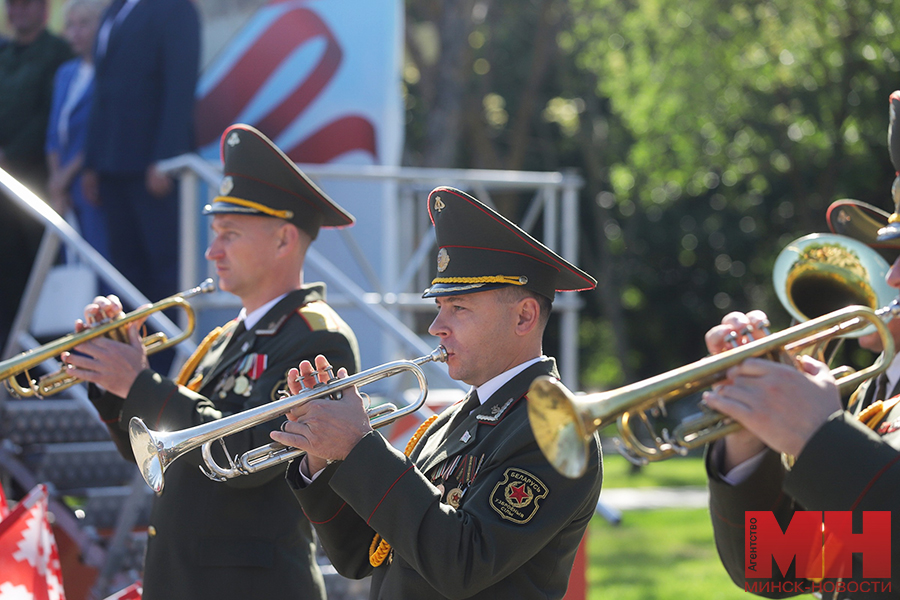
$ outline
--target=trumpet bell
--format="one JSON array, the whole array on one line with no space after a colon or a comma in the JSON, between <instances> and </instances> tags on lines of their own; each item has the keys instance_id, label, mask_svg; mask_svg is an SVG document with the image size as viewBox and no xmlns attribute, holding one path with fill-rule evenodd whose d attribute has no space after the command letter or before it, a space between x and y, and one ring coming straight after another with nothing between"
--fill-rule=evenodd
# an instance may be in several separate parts
<instances>
[{"instance_id":1,"label":"trumpet bell","mask_svg":"<svg viewBox=\"0 0 900 600\"><path fill-rule=\"evenodd\" d=\"M167 465L164 465L162 455L165 451L165 447L155 439L154 434L139 418L132 418L129 423L129 436L135 461L146 483L158 494L163 490L163 474Z\"/></svg>"},{"instance_id":2,"label":"trumpet bell","mask_svg":"<svg viewBox=\"0 0 900 600\"><path fill-rule=\"evenodd\" d=\"M554 377L540 376L533 381L527 395L527 404L529 419L538 445L550 463L562 474L570 478L577 478L587 470L588 448L584 441L589 435L580 416L587 413L576 409L577 398L558 382Z\"/></svg>"},{"instance_id":3,"label":"trumpet bell","mask_svg":"<svg viewBox=\"0 0 900 600\"><path fill-rule=\"evenodd\" d=\"M890 303L897 291L887 285L885 277L890 267L877 251L853 238L834 234L810 234L788 244L777 257L773 271L773 283L780 302L796 321L804 322L852 305L864 306L874 310ZM850 333L844 337L859 337L873 332L874 328L870 326Z\"/></svg>"}]
</instances>

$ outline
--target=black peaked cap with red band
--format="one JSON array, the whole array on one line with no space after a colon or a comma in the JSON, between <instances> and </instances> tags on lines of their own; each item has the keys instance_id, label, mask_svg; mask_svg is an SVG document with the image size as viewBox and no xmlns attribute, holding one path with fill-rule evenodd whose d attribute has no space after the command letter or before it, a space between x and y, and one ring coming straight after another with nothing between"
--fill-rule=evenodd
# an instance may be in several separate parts
<instances>
[{"instance_id":1,"label":"black peaked cap with red band","mask_svg":"<svg viewBox=\"0 0 900 600\"><path fill-rule=\"evenodd\" d=\"M269 138L253 127L245 124L234 124L226 129L221 138L221 156L223 164L223 176L218 195L211 204L204 206L203 214L239 214L276 217L289 221L315 239L320 227L341 227L353 225L355 218L331 199L298 168Z\"/></svg>"},{"instance_id":2,"label":"black peaked cap with red band","mask_svg":"<svg viewBox=\"0 0 900 600\"><path fill-rule=\"evenodd\" d=\"M472 293L514 285L518 285L553 300L556 291L581 291L596 288L596 280L549 249L516 225L478 200L459 190L441 186L432 191L428 200L428 210L434 227L438 246L437 273L431 285L423 294L424 298Z\"/></svg>"}]
</instances>

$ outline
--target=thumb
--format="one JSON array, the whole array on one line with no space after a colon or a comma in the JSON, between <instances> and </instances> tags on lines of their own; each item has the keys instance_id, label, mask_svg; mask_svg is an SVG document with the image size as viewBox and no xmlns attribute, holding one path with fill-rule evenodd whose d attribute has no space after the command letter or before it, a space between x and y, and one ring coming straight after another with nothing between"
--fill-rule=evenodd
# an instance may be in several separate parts
<instances>
[{"instance_id":1,"label":"thumb","mask_svg":"<svg viewBox=\"0 0 900 600\"><path fill-rule=\"evenodd\" d=\"M798 364L802 371L813 376L818 376L824 373L830 373L830 368L825 364L809 356L803 355L798 358Z\"/></svg>"},{"instance_id":2,"label":"thumb","mask_svg":"<svg viewBox=\"0 0 900 600\"><path fill-rule=\"evenodd\" d=\"M143 348L143 344L142 337L140 333L140 326L133 326L128 328L128 340L130 345L136 348Z\"/></svg>"}]
</instances>

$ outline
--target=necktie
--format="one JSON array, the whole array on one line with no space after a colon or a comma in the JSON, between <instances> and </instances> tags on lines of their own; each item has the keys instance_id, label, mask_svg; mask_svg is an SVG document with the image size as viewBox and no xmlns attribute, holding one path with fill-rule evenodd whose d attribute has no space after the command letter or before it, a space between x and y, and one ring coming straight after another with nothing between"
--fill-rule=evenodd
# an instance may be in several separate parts
<instances>
[{"instance_id":1,"label":"necktie","mask_svg":"<svg viewBox=\"0 0 900 600\"><path fill-rule=\"evenodd\" d=\"M476 390L473 390L464 401L458 413L451 419L449 431L452 432L467 418L473 409L480 407L480 401Z\"/></svg>"},{"instance_id":2,"label":"necktie","mask_svg":"<svg viewBox=\"0 0 900 600\"><path fill-rule=\"evenodd\" d=\"M875 393L872 399L872 403L880 400L884 400L888 394L887 386L888 382L887 373L882 373L876 378L875 387Z\"/></svg>"},{"instance_id":3,"label":"necktie","mask_svg":"<svg viewBox=\"0 0 900 600\"><path fill-rule=\"evenodd\" d=\"M226 350L230 348L246 331L246 329L243 318L234 329L230 338L226 345Z\"/></svg>"}]
</instances>

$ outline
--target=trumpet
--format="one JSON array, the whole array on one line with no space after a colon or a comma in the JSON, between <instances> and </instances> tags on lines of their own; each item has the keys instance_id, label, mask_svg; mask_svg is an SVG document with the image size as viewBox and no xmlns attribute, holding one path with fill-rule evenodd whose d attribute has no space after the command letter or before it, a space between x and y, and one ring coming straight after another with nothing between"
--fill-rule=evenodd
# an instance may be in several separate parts
<instances>
[{"instance_id":1,"label":"trumpet","mask_svg":"<svg viewBox=\"0 0 900 600\"><path fill-rule=\"evenodd\" d=\"M79 382L79 378L69 375L65 364L57 371L33 381L29 374L29 370L49 359L71 350L83 343L102 336L107 336L124 341L123 328L132 322L144 319L156 312L176 307L182 308L186 312L187 322L182 333L170 339L161 331L142 338L142 343L149 355L171 347L190 337L195 325L195 314L187 300L196 295L215 291L216 287L211 279L207 279L195 288L176 294L153 304L106 321L102 321L78 333L71 333L39 347L27 351L0 363L0 378L11 393L21 398L36 397L40 398L55 394ZM27 380L27 386L21 385L16 378L23 373Z\"/></svg>"},{"instance_id":2,"label":"trumpet","mask_svg":"<svg viewBox=\"0 0 900 600\"><path fill-rule=\"evenodd\" d=\"M353 386L359 387L404 372L411 372L419 383L419 396L415 401L401 408L391 403L380 405L367 411L372 428L382 427L418 410L424 405L428 390L427 381L421 365L431 362L445 362L448 354L443 346L439 346L429 354L412 360L393 361L342 379L333 379L326 383L321 383L300 393L206 423L182 430L169 432L155 431L148 428L140 418L134 416L129 423L129 436L135 460L146 483L159 495L165 486L164 473L173 461L200 446L204 466L199 467L208 478L219 482L240 476L255 473L303 455L304 451L275 442L254 449L232 458L228 452L223 438L285 415L294 408L310 401L329 397ZM227 468L218 464L212 454L212 443L218 439L228 460Z\"/></svg>"},{"instance_id":3,"label":"trumpet","mask_svg":"<svg viewBox=\"0 0 900 600\"><path fill-rule=\"evenodd\" d=\"M776 260L776 287L782 284L786 291L778 294L789 311L805 322L645 380L612 391L576 396L554 378L540 377L533 382L527 395L529 417L536 441L548 460L562 475L578 478L586 471L589 443L596 430L615 421L619 431L618 450L631 461L640 464L686 454L690 450L720 438L741 428L739 424L719 413L706 408L676 425L671 433L664 429L657 436L647 412L656 411L664 414L668 403L708 387L725 378L728 369L750 358L766 358L792 364L799 354L810 353L820 356L829 341L874 330L882 340L883 352L873 364L857 373L845 365L832 370L842 393L887 369L895 354L893 336L885 323L900 314L900 297L878 310L872 306L852 305L819 315L813 314L817 309L809 303L797 300L798 295L811 300L841 294L868 303L883 302L884 294L874 290L887 271L887 264L875 251L849 237L814 235L794 241ZM635 433L634 422L641 423L651 434L654 444L646 445ZM786 253L794 253L787 259L781 260Z\"/></svg>"}]
</instances>

